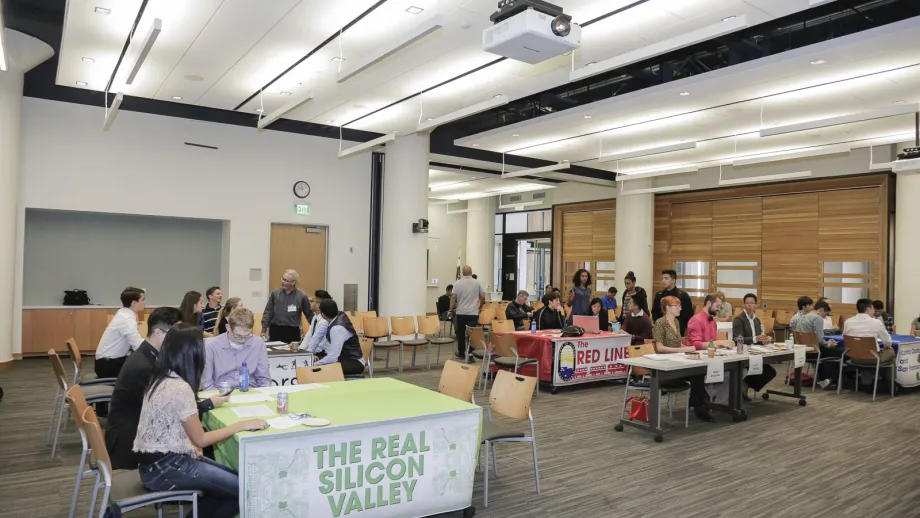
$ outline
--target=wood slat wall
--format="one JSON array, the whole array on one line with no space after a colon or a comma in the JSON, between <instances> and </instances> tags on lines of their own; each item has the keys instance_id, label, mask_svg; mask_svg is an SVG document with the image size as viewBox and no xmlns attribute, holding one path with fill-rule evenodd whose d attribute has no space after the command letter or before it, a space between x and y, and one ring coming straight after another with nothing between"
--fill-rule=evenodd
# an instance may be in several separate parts
<instances>
[{"instance_id":1,"label":"wood slat wall","mask_svg":"<svg viewBox=\"0 0 920 518\"><path fill-rule=\"evenodd\" d=\"M596 279L595 271L597 262L615 262L615 231L616 219L615 200L606 200L599 202L593 202L555 206L553 217L553 277L552 284L561 288L564 293L570 288L575 271L585 267L585 263L589 264L589 270Z\"/></svg>"}]
</instances>

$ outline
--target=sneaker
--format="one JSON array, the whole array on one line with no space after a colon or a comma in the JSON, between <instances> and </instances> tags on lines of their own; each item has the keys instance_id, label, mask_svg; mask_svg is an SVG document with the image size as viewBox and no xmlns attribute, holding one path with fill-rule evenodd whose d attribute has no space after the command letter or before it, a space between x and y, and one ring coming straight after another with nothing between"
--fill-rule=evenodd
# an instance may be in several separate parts
<instances>
[{"instance_id":1,"label":"sneaker","mask_svg":"<svg viewBox=\"0 0 920 518\"><path fill-rule=\"evenodd\" d=\"M825 379L819 382L818 383L818 387L819 385L822 389L826 389L831 383L831 380L829 379Z\"/></svg>"}]
</instances>

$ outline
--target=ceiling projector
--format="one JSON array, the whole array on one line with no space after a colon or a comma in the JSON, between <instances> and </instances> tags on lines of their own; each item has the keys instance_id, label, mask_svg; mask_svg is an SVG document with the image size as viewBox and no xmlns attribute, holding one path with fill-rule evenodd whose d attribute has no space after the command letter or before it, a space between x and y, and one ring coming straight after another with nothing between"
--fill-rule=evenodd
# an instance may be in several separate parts
<instances>
[{"instance_id":1,"label":"ceiling projector","mask_svg":"<svg viewBox=\"0 0 920 518\"><path fill-rule=\"evenodd\" d=\"M920 173L920 147L914 147L912 148L907 148L901 153L897 155L897 159L892 166L892 171L895 173L908 174Z\"/></svg>"},{"instance_id":2,"label":"ceiling projector","mask_svg":"<svg viewBox=\"0 0 920 518\"><path fill-rule=\"evenodd\" d=\"M564 14L562 8L541 0L503 0L498 3L498 11L492 14L490 18L494 25L482 31L483 50L518 61L535 64L577 49L581 43L581 27L571 22L571 16Z\"/></svg>"}]
</instances>

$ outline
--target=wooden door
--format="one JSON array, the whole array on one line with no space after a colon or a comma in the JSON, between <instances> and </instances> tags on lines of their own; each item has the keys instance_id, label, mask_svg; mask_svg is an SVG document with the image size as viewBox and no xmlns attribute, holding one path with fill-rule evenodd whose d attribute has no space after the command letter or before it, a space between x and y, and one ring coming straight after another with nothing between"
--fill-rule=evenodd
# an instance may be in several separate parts
<instances>
[{"instance_id":1,"label":"wooden door","mask_svg":"<svg viewBox=\"0 0 920 518\"><path fill-rule=\"evenodd\" d=\"M66 341L74 336L74 310L66 309L49 309L45 310L36 310L33 314L33 345L30 354L46 354L49 349L53 349L61 355L67 354Z\"/></svg>"},{"instance_id":2,"label":"wooden door","mask_svg":"<svg viewBox=\"0 0 920 518\"><path fill-rule=\"evenodd\" d=\"M326 285L326 259L327 227L303 225L272 224L271 231L271 238L269 280L269 289L273 290L280 287L282 274L289 269L294 269L299 273L300 279L297 286L309 295L313 294L316 289L328 289Z\"/></svg>"}]
</instances>

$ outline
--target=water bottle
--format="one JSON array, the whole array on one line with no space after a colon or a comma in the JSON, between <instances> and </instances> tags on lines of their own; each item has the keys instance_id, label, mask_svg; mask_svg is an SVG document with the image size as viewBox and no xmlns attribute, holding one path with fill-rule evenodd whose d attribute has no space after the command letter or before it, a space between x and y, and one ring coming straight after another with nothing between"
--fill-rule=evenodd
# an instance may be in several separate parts
<instances>
[{"instance_id":1,"label":"water bottle","mask_svg":"<svg viewBox=\"0 0 920 518\"><path fill-rule=\"evenodd\" d=\"M249 388L249 370L246 362L243 363L239 370L239 388L241 392L248 392Z\"/></svg>"},{"instance_id":2,"label":"water bottle","mask_svg":"<svg viewBox=\"0 0 920 518\"><path fill-rule=\"evenodd\" d=\"M736 344L736 351L739 355L744 353L744 339L742 335L737 335L734 339L734 340Z\"/></svg>"},{"instance_id":3,"label":"water bottle","mask_svg":"<svg viewBox=\"0 0 920 518\"><path fill-rule=\"evenodd\" d=\"M531 322L530 331L533 335L534 334L536 333L537 325L536 319L534 319Z\"/></svg>"}]
</instances>

